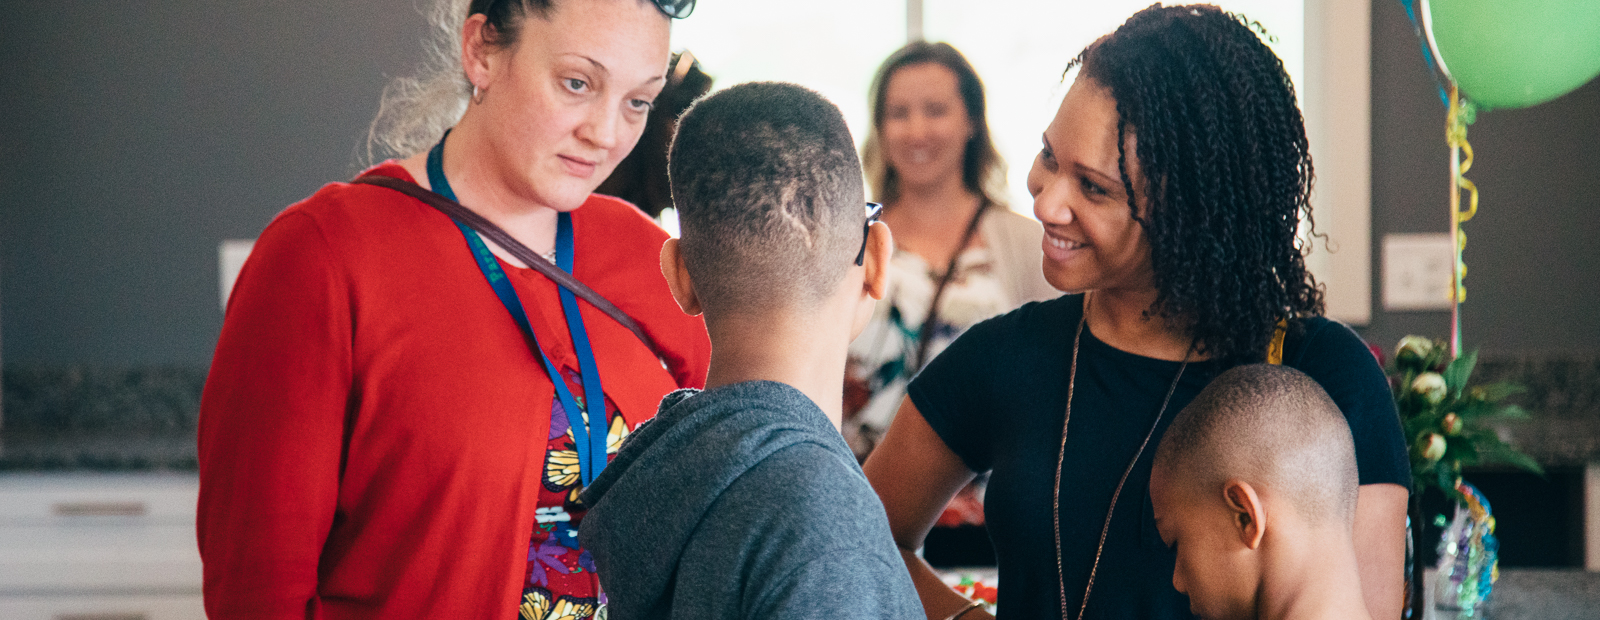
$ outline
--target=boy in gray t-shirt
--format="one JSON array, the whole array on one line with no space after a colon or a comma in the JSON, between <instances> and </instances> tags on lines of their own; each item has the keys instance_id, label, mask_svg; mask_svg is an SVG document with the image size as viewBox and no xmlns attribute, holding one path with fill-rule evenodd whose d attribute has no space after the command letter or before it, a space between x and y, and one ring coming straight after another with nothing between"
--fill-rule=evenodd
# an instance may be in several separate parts
<instances>
[{"instance_id":1,"label":"boy in gray t-shirt","mask_svg":"<svg viewBox=\"0 0 1600 620\"><path fill-rule=\"evenodd\" d=\"M815 92L788 83L751 83L733 87L698 102L682 117L669 155L671 185L683 239L667 241L661 252L663 272L681 308L694 315L703 312L713 346L706 391L681 390L665 397L656 418L635 430L614 459L582 496L590 508L578 537L594 557L612 619L923 618L923 611L890 532L884 510L839 433L846 351L884 291L892 244L887 226L875 224L876 210L865 209L862 175L853 141L837 108Z\"/></svg>"}]
</instances>

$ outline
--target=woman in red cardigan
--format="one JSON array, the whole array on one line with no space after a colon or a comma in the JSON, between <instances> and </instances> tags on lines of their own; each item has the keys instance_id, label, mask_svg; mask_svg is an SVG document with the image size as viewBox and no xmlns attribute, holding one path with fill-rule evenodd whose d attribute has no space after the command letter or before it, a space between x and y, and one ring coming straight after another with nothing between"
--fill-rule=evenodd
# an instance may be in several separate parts
<instances>
[{"instance_id":1,"label":"woman in red cardigan","mask_svg":"<svg viewBox=\"0 0 1600 620\"><path fill-rule=\"evenodd\" d=\"M375 129L389 129L387 146L413 156L384 162L365 173L410 182L461 203L571 274L637 321L655 349L622 324L427 204L388 187L335 182L280 214L258 239L231 299L201 406L199 544L204 563L206 609L211 618L588 618L603 604L588 554L576 542L583 511L577 493L669 390L703 385L709 346L702 322L677 310L660 275L657 250L668 236L629 204L590 193L637 142L667 65L670 18L686 16L694 0L474 0L448 32L459 33L460 58L433 81L406 81L390 91ZM604 415L592 415L589 403L603 403Z\"/></svg>"}]
</instances>

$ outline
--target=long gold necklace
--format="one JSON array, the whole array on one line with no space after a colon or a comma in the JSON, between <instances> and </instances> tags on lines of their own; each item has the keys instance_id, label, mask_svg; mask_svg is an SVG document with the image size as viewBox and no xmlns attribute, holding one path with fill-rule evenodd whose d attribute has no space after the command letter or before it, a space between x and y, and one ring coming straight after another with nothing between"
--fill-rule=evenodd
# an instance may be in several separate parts
<instances>
[{"instance_id":1,"label":"long gold necklace","mask_svg":"<svg viewBox=\"0 0 1600 620\"><path fill-rule=\"evenodd\" d=\"M1053 491L1053 511L1055 550L1058 575L1061 615L1064 620L1071 620L1068 614L1061 546L1060 519L1060 497L1061 477L1067 438L1068 425L1070 421L1080 343L1086 323L1089 306L1089 294L1084 297L1083 311L1074 338L1070 368L1066 412L1063 426L1061 444L1055 472L1055 483ZM1192 341L1162 403L1153 424L1133 457L1129 462L1114 491L1105 519L1077 619L1082 620L1085 613L1109 530L1109 526L1120 494L1132 470L1155 433L1181 377L1187 366L1195 343Z\"/></svg>"}]
</instances>

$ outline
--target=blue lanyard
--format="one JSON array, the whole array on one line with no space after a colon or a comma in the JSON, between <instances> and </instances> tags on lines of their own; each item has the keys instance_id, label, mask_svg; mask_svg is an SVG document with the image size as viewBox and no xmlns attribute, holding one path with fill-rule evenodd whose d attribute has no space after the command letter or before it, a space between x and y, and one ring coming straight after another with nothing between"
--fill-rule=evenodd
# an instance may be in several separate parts
<instances>
[{"instance_id":1,"label":"blue lanyard","mask_svg":"<svg viewBox=\"0 0 1600 620\"><path fill-rule=\"evenodd\" d=\"M574 294L558 284L558 290L574 350L578 358L585 399L581 409L566 382L539 345L520 301L511 283L480 236L466 224L456 221L483 273L497 296L510 313L533 350L537 352L560 400L572 432L579 461L581 483L587 487L607 464L607 427L603 392L592 348ZM559 213L556 248L558 267L570 273L573 267L574 245L570 214ZM444 142L443 137L427 156L427 170L432 191L452 200L457 200L442 170L442 150ZM588 416L588 407L599 413Z\"/></svg>"}]
</instances>

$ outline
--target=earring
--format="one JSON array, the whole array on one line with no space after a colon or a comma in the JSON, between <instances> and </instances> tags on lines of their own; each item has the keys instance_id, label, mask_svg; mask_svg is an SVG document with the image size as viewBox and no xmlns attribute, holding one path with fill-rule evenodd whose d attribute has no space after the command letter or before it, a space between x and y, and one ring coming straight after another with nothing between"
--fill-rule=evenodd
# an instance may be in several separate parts
<instances>
[{"instance_id":1,"label":"earring","mask_svg":"<svg viewBox=\"0 0 1600 620\"><path fill-rule=\"evenodd\" d=\"M483 102L484 95L486 91L481 90L476 84L474 84L471 99L474 104L482 104Z\"/></svg>"}]
</instances>

